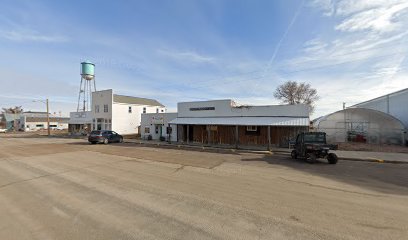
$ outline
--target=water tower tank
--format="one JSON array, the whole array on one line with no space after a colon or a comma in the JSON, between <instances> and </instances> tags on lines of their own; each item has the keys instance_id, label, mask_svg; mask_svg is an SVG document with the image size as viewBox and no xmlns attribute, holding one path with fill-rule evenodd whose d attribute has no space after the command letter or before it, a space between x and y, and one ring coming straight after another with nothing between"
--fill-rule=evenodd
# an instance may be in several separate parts
<instances>
[{"instance_id":1,"label":"water tower tank","mask_svg":"<svg viewBox=\"0 0 408 240\"><path fill-rule=\"evenodd\" d=\"M92 80L94 77L95 64L94 64L90 62L86 61L81 63L81 75L84 79L88 80Z\"/></svg>"}]
</instances>

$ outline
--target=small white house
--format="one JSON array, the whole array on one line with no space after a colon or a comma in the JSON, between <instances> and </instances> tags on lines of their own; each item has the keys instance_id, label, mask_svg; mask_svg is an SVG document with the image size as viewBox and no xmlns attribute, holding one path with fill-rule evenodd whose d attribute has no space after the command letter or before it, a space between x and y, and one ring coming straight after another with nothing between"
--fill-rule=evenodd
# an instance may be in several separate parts
<instances>
[{"instance_id":1,"label":"small white house","mask_svg":"<svg viewBox=\"0 0 408 240\"><path fill-rule=\"evenodd\" d=\"M177 141L177 130L176 125L169 125L169 122L177 118L177 113L149 113L145 114L142 114L141 119L141 138L146 140L150 139L155 140L160 140L161 137L167 141L169 140L169 136L171 141Z\"/></svg>"},{"instance_id":2,"label":"small white house","mask_svg":"<svg viewBox=\"0 0 408 240\"><path fill-rule=\"evenodd\" d=\"M141 113L165 113L166 109L162 104L155 100L151 99L127 96L114 94L112 89L107 89L109 90L96 91L92 93L92 130L112 130L117 132L120 134L136 134L140 133L139 129L141 124Z\"/></svg>"},{"instance_id":3,"label":"small white house","mask_svg":"<svg viewBox=\"0 0 408 240\"><path fill-rule=\"evenodd\" d=\"M83 111L81 112L70 112L70 118L68 122L68 128L70 133L73 134L84 134L90 131L92 127L92 123L93 115L91 111Z\"/></svg>"}]
</instances>

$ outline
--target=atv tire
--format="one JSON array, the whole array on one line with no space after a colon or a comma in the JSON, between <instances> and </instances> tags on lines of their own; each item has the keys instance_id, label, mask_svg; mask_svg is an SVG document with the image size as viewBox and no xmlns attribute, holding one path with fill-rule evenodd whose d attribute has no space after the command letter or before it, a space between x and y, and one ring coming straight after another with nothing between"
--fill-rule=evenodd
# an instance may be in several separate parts
<instances>
[{"instance_id":1,"label":"atv tire","mask_svg":"<svg viewBox=\"0 0 408 240\"><path fill-rule=\"evenodd\" d=\"M291 158L293 159L297 159L297 154L296 150L292 150L291 154Z\"/></svg>"},{"instance_id":2,"label":"atv tire","mask_svg":"<svg viewBox=\"0 0 408 240\"><path fill-rule=\"evenodd\" d=\"M338 160L338 158L336 154L334 153L329 153L327 157L327 159L330 165L331 164L336 164Z\"/></svg>"}]
</instances>

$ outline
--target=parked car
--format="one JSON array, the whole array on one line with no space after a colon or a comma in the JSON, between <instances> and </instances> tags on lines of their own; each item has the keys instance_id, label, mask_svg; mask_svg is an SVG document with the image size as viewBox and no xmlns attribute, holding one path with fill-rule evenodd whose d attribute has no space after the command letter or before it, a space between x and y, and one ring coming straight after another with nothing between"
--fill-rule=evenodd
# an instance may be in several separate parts
<instances>
[{"instance_id":1,"label":"parked car","mask_svg":"<svg viewBox=\"0 0 408 240\"><path fill-rule=\"evenodd\" d=\"M7 131L7 129L0 129L0 133L6 133Z\"/></svg>"},{"instance_id":2,"label":"parked car","mask_svg":"<svg viewBox=\"0 0 408 240\"><path fill-rule=\"evenodd\" d=\"M337 145L327 144L326 139L326 133L322 132L303 132L298 134L294 146L294 150L292 150L291 155L292 159L302 158L306 160L307 162L312 163L316 162L316 158L326 158L330 164L336 164L338 160L337 154L333 153L329 153L329 151L337 149Z\"/></svg>"},{"instance_id":3,"label":"parked car","mask_svg":"<svg viewBox=\"0 0 408 240\"><path fill-rule=\"evenodd\" d=\"M113 131L107 130L95 130L90 133L88 137L88 142L92 143L90 144L102 143L106 144L115 142L122 143L123 141L123 136Z\"/></svg>"}]
</instances>

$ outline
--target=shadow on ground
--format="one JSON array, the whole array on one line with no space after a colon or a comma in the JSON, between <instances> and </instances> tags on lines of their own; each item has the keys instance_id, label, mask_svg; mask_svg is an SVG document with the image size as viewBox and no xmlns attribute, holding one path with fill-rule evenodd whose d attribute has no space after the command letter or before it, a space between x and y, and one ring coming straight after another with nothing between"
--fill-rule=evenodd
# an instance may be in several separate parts
<instances>
[{"instance_id":1,"label":"shadow on ground","mask_svg":"<svg viewBox=\"0 0 408 240\"><path fill-rule=\"evenodd\" d=\"M74 142L66 144L81 146L90 146L85 148L87 151L95 151L107 154L145 158L149 160L166 162L199 167L212 168L217 166L225 161L239 161L244 164L254 164L258 163L265 167L264 163L291 168L298 171L302 171L310 174L346 183L352 185L384 193L403 195L408 195L408 164L397 164L381 163L363 162L344 160L339 159L339 161L336 165L328 164L327 160L321 159L313 164L307 163L301 159L294 160L285 154L276 154L270 155L255 153L248 153L223 149L189 147L174 145L165 145L125 143L114 143L107 145L100 144L91 145L85 141L83 142ZM149 149L149 151L143 150Z\"/></svg>"},{"instance_id":2,"label":"shadow on ground","mask_svg":"<svg viewBox=\"0 0 408 240\"><path fill-rule=\"evenodd\" d=\"M161 144L150 144L128 143L110 143L107 145L101 143L97 144L94 144L94 146L116 146L130 148L140 148L161 149L178 150L182 151L191 152L201 152L216 153L221 154L236 155L240 155L237 151L224 148L219 148L199 147L193 146L191 147L183 145L179 145L175 144L171 145ZM73 145L77 145L84 146L89 145L93 145L89 143L84 141L85 142L75 142L67 143L68 144Z\"/></svg>"},{"instance_id":3,"label":"shadow on ground","mask_svg":"<svg viewBox=\"0 0 408 240\"><path fill-rule=\"evenodd\" d=\"M360 187L385 193L404 195L408 195L408 164L398 164L380 163L353 161L343 160L339 159L339 161L336 165L328 164L327 160L323 159L319 159L316 163L311 164L306 162L302 159L291 159L290 156L282 154L283 155L264 155L253 158L244 158L240 161L247 162L265 162L272 165L278 165L288 167L296 170L306 172L315 175L343 182Z\"/></svg>"}]
</instances>

